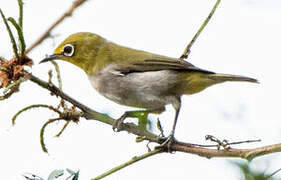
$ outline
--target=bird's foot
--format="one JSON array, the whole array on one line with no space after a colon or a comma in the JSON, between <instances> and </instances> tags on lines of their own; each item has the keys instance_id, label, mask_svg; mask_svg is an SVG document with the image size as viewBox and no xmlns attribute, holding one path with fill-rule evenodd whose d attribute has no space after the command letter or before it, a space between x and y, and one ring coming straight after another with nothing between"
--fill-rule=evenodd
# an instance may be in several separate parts
<instances>
[{"instance_id":1,"label":"bird's foot","mask_svg":"<svg viewBox=\"0 0 281 180\"><path fill-rule=\"evenodd\" d=\"M159 148L167 148L167 152L172 153L171 145L175 142L175 139L174 134L170 134L164 142L158 146L156 147Z\"/></svg>"},{"instance_id":2,"label":"bird's foot","mask_svg":"<svg viewBox=\"0 0 281 180\"><path fill-rule=\"evenodd\" d=\"M112 124L112 128L114 132L118 132L121 131L122 127L122 125L124 121L128 116L128 114L126 111L120 118L113 122L115 123Z\"/></svg>"}]
</instances>

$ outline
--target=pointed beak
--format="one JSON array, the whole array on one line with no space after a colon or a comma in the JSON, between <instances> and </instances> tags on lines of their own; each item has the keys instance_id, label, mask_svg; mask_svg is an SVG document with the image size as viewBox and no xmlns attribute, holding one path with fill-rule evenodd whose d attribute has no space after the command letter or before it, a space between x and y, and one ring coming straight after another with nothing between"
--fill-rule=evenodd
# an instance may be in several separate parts
<instances>
[{"instance_id":1,"label":"pointed beak","mask_svg":"<svg viewBox=\"0 0 281 180\"><path fill-rule=\"evenodd\" d=\"M61 54L54 54L52 55L46 56L46 58L45 58L39 62L39 64L43 63L57 59L58 59L63 55Z\"/></svg>"}]
</instances>

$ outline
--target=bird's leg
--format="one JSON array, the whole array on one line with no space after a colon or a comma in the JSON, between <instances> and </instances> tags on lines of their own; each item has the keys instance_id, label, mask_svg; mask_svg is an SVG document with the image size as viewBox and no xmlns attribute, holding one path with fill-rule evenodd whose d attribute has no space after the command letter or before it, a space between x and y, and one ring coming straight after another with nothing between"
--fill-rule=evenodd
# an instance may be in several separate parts
<instances>
[{"instance_id":1,"label":"bird's leg","mask_svg":"<svg viewBox=\"0 0 281 180\"><path fill-rule=\"evenodd\" d=\"M175 113L175 117L172 129L169 136L167 138L160 146L157 146L161 148L162 147L167 146L168 152L171 152L171 148L170 150L171 145L175 139L174 135L176 127L177 121L181 106L181 100L179 97L178 101L179 100L177 104L175 105L174 106L176 112Z\"/></svg>"},{"instance_id":2,"label":"bird's leg","mask_svg":"<svg viewBox=\"0 0 281 180\"><path fill-rule=\"evenodd\" d=\"M136 118L138 118L140 120L147 119L147 117L149 113L153 113L158 114L164 111L165 110L164 106L163 108L153 109L142 110L130 111L126 111L120 118L116 120L112 126L113 130L116 132L120 131L121 129L122 124L127 117Z\"/></svg>"}]
</instances>

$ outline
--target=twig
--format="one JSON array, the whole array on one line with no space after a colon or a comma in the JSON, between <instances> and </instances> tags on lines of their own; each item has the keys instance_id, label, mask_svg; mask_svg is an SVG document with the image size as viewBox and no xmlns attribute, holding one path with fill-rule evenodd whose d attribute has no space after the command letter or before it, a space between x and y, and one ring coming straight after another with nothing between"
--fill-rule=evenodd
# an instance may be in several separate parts
<instances>
[{"instance_id":1,"label":"twig","mask_svg":"<svg viewBox=\"0 0 281 180\"><path fill-rule=\"evenodd\" d=\"M5 94L10 90L18 86L23 82L27 80L28 79L26 79L22 77L19 78L19 79L8 85L4 91L2 92Z\"/></svg>"},{"instance_id":2,"label":"twig","mask_svg":"<svg viewBox=\"0 0 281 180\"><path fill-rule=\"evenodd\" d=\"M228 142L228 145L234 145L247 143L260 142L261 142L261 139L258 139L254 140L249 140L234 142Z\"/></svg>"},{"instance_id":3,"label":"twig","mask_svg":"<svg viewBox=\"0 0 281 180\"><path fill-rule=\"evenodd\" d=\"M250 161L255 158L261 156L272 153L281 151L281 142L280 144L276 144L250 149L223 149L221 150L204 148L198 147L193 147L189 145L191 144L186 143L179 142L172 144L172 149L173 151L177 151L194 154L205 157L209 158L218 157L237 157L249 160Z\"/></svg>"},{"instance_id":4,"label":"twig","mask_svg":"<svg viewBox=\"0 0 281 180\"><path fill-rule=\"evenodd\" d=\"M12 124L15 125L15 121L18 116L22 113L30 109L39 108L47 108L59 114L61 114L61 112L55 108L51 106L43 104L33 104L35 105L28 106L22 109L15 114L12 118Z\"/></svg>"},{"instance_id":5,"label":"twig","mask_svg":"<svg viewBox=\"0 0 281 180\"><path fill-rule=\"evenodd\" d=\"M248 140L236 142L228 142L227 140L219 141L213 141L213 140L211 141L218 143L215 145L197 144L189 143L190 146L195 147L200 147L209 148L216 147L217 149L221 149L217 146L222 146L226 149L232 148L230 146L230 145L234 145L246 143L261 142L261 140L259 139L257 140Z\"/></svg>"},{"instance_id":6,"label":"twig","mask_svg":"<svg viewBox=\"0 0 281 180\"><path fill-rule=\"evenodd\" d=\"M1 9L0 8L0 13L1 15L7 30L12 44L12 46L14 53L15 57L19 60L18 50L17 47L15 39L13 35L10 27L9 24L8 24L4 14L3 13Z\"/></svg>"},{"instance_id":7,"label":"twig","mask_svg":"<svg viewBox=\"0 0 281 180\"><path fill-rule=\"evenodd\" d=\"M40 141L41 147L44 152L48 153L48 151L44 142L44 135L45 129L47 126L48 125L56 121L62 120L62 118L53 118L55 119L51 119L45 123L42 127L40 131Z\"/></svg>"},{"instance_id":8,"label":"twig","mask_svg":"<svg viewBox=\"0 0 281 180\"><path fill-rule=\"evenodd\" d=\"M52 76L53 78L52 70L49 70L48 73L48 83L51 84L52 84Z\"/></svg>"},{"instance_id":9,"label":"twig","mask_svg":"<svg viewBox=\"0 0 281 180\"><path fill-rule=\"evenodd\" d=\"M180 59L184 59L188 58L189 53L190 55L191 50L190 50L192 46L203 30L213 15L216 9L220 2L220 0L217 0L217 1L213 8L206 19L205 20L190 42L185 49L183 53L180 58Z\"/></svg>"},{"instance_id":10,"label":"twig","mask_svg":"<svg viewBox=\"0 0 281 180\"><path fill-rule=\"evenodd\" d=\"M52 64L54 65L57 76L58 85L60 90L62 90L62 82L60 72L60 70L58 65L55 61L51 61Z\"/></svg>"},{"instance_id":11,"label":"twig","mask_svg":"<svg viewBox=\"0 0 281 180\"><path fill-rule=\"evenodd\" d=\"M47 38L50 36L52 30L58 25L67 17L71 16L74 10L84 3L85 2L88 0L77 0L75 1L74 1L71 7L56 21L40 36L38 40L37 40L26 50L26 54L27 54L31 51L37 46L41 43Z\"/></svg>"},{"instance_id":12,"label":"twig","mask_svg":"<svg viewBox=\"0 0 281 180\"><path fill-rule=\"evenodd\" d=\"M88 112L87 111L91 112L91 111L95 112L86 106L77 101L73 99L69 96L63 92L58 88L54 85L44 81L33 75L27 72L26 73L25 77L29 79L29 80L46 89L47 89L56 95L62 98L71 103L75 106L79 108L84 112ZM84 116L86 116L85 114Z\"/></svg>"},{"instance_id":13,"label":"twig","mask_svg":"<svg viewBox=\"0 0 281 180\"><path fill-rule=\"evenodd\" d=\"M20 56L23 57L24 55L26 46L24 38L22 29L20 25L16 22L14 18L10 17L9 16L8 21L10 21L16 29L18 34L20 49Z\"/></svg>"},{"instance_id":14,"label":"twig","mask_svg":"<svg viewBox=\"0 0 281 180\"><path fill-rule=\"evenodd\" d=\"M19 14L18 23L22 30L23 30L23 4L22 0L18 0L19 10Z\"/></svg>"},{"instance_id":15,"label":"twig","mask_svg":"<svg viewBox=\"0 0 281 180\"><path fill-rule=\"evenodd\" d=\"M281 168L279 168L279 169L275 171L271 174L266 177L267 180L268 178L268 180L273 176L279 172L281 171Z\"/></svg>"},{"instance_id":16,"label":"twig","mask_svg":"<svg viewBox=\"0 0 281 180\"><path fill-rule=\"evenodd\" d=\"M68 125L69 125L70 121L66 121L66 122L63 127L59 132L56 136L55 134L56 137L60 137L60 136L64 131Z\"/></svg>"},{"instance_id":17,"label":"twig","mask_svg":"<svg viewBox=\"0 0 281 180\"><path fill-rule=\"evenodd\" d=\"M130 160L118 166L113 168L106 172L90 180L98 180L103 178L119 170L128 166L141 160L157 154L162 153L161 149L155 149L155 150L148 152L140 156L136 156L134 157Z\"/></svg>"},{"instance_id":18,"label":"twig","mask_svg":"<svg viewBox=\"0 0 281 180\"><path fill-rule=\"evenodd\" d=\"M230 145L234 145L246 143L261 142L261 140L260 139L256 140L248 140L244 141L232 142L227 141L229 140L223 139L225 140L220 140L212 135L206 135L205 138L207 140L209 140L218 144L213 146L216 146L219 151L220 147L223 147L225 149L229 149L231 148ZM202 147L201 145L200 147Z\"/></svg>"},{"instance_id":19,"label":"twig","mask_svg":"<svg viewBox=\"0 0 281 180\"><path fill-rule=\"evenodd\" d=\"M12 91L8 92L9 93L2 95L4 96L0 96L0 100L4 100L9 98L9 97L15 92Z\"/></svg>"}]
</instances>

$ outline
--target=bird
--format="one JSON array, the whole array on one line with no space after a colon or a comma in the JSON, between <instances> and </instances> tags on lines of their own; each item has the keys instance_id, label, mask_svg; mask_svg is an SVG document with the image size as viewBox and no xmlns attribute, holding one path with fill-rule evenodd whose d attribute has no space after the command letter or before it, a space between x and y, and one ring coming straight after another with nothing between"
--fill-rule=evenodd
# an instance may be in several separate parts
<instances>
[{"instance_id":1,"label":"bird","mask_svg":"<svg viewBox=\"0 0 281 180\"><path fill-rule=\"evenodd\" d=\"M169 145L175 140L174 136L178 117L181 107L181 97L184 95L189 95L197 93L213 85L229 81L241 81L254 83L258 83L257 79L244 76L218 73L202 69L180 58L173 58L127 47L119 45L104 38L97 34L86 32L78 32L69 36L62 42L57 47L52 55L46 56L40 63L56 60L62 60L70 63L82 69L87 75L89 80L94 88L105 97L119 104L132 107L144 109L135 111L127 111L114 123L113 128L118 130L125 119L136 112L161 114L164 110L166 105L171 104L175 110L174 122L170 134L162 144L162 146Z\"/></svg>"}]
</instances>

